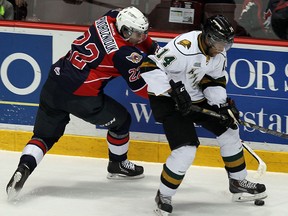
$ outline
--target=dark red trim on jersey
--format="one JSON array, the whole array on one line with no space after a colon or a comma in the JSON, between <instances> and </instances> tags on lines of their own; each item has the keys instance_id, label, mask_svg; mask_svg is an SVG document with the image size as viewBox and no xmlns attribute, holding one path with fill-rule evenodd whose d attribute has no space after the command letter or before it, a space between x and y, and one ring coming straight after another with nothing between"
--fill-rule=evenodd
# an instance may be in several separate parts
<instances>
[{"instance_id":1,"label":"dark red trim on jersey","mask_svg":"<svg viewBox=\"0 0 288 216\"><path fill-rule=\"evenodd\" d=\"M148 85L146 84L143 88L139 90L134 92L136 94L139 96L144 97L142 98L148 99L148 90L147 89Z\"/></svg>"},{"instance_id":2,"label":"dark red trim on jersey","mask_svg":"<svg viewBox=\"0 0 288 216\"><path fill-rule=\"evenodd\" d=\"M44 143L41 141L37 139L32 139L26 144L29 145L34 145L38 147L42 150L44 156L47 152L47 149Z\"/></svg>"},{"instance_id":3,"label":"dark red trim on jersey","mask_svg":"<svg viewBox=\"0 0 288 216\"><path fill-rule=\"evenodd\" d=\"M119 139L112 137L108 132L107 136L107 140L110 144L119 146L127 144L129 140L129 135L126 135L128 136L120 139Z\"/></svg>"}]
</instances>

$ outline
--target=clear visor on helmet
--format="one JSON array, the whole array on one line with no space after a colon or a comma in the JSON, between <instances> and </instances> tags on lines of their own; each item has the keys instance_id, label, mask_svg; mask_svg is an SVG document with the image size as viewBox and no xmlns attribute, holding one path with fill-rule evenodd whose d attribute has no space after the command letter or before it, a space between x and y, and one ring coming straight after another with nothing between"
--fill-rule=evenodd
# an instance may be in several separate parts
<instances>
[{"instance_id":1,"label":"clear visor on helmet","mask_svg":"<svg viewBox=\"0 0 288 216\"><path fill-rule=\"evenodd\" d=\"M135 33L135 35L139 36L139 37L143 35L143 34L147 35L148 33L148 29L144 31L137 30L132 28L130 28L133 33Z\"/></svg>"},{"instance_id":2,"label":"clear visor on helmet","mask_svg":"<svg viewBox=\"0 0 288 216\"><path fill-rule=\"evenodd\" d=\"M229 40L223 40L216 37L214 37L210 35L208 35L207 39L210 46L215 49L215 50L219 52L228 51L231 47L233 44L233 39Z\"/></svg>"},{"instance_id":3,"label":"clear visor on helmet","mask_svg":"<svg viewBox=\"0 0 288 216\"><path fill-rule=\"evenodd\" d=\"M148 30L142 31L136 30L132 28L130 28L131 34L129 38L135 41L137 41L137 43L140 43L146 39L148 35Z\"/></svg>"}]
</instances>

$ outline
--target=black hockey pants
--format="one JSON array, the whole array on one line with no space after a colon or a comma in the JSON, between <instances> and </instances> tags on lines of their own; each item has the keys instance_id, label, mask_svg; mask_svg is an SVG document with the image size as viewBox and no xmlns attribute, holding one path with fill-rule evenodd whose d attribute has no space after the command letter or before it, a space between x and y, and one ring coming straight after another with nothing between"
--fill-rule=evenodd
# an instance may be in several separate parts
<instances>
[{"instance_id":1,"label":"black hockey pants","mask_svg":"<svg viewBox=\"0 0 288 216\"><path fill-rule=\"evenodd\" d=\"M64 133L66 126L70 120L69 114L71 114L92 124L97 125L102 125L110 131L118 135L123 135L129 132L131 121L131 117L125 107L110 97L104 94L100 94L99 96L77 96L66 92L54 81L50 78L48 78L41 91L39 108L37 114L34 127L34 133L33 137L42 139L50 150L54 144Z\"/></svg>"}]
</instances>

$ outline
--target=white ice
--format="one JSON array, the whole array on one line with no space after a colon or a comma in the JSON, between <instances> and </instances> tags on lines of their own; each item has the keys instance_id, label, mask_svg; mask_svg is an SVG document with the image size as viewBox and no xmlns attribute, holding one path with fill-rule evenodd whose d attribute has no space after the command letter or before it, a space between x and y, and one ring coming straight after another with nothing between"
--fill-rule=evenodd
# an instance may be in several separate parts
<instances>
[{"instance_id":1,"label":"white ice","mask_svg":"<svg viewBox=\"0 0 288 216\"><path fill-rule=\"evenodd\" d=\"M159 185L159 178L162 168L162 163L135 162L144 166L145 170L145 179L123 181L106 179L107 160L94 158L47 155L29 178L15 201L8 202L5 190L6 185L14 172L21 154L20 152L0 151L0 165L1 169L0 188L0 216L145 216L154 215L153 210L155 206L154 198ZM288 174L268 172L264 178L259 181L266 184L268 196L264 206L255 206L253 202L241 203L233 203L228 188L228 181L224 169L217 168L191 166L187 173L183 182L173 199L174 210L172 216L247 216L288 216ZM249 179L253 180L254 171L249 171Z\"/></svg>"}]
</instances>

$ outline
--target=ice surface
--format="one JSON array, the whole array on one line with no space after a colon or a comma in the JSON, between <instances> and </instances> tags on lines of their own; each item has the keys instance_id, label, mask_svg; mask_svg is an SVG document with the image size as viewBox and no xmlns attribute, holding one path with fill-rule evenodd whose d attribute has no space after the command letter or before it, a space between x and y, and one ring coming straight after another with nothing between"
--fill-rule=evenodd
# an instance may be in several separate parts
<instances>
[{"instance_id":1,"label":"ice surface","mask_svg":"<svg viewBox=\"0 0 288 216\"><path fill-rule=\"evenodd\" d=\"M159 178L162 168L162 164L155 163L137 162L145 167L145 178L137 180L110 180L106 179L107 160L81 157L47 155L26 182L23 189L16 200L12 202L7 202L6 186L17 166L21 153L17 152L0 151L0 165L1 169L0 188L0 216L122 216L145 216L154 215L153 210L155 206L154 198L159 185ZM245 203L233 203L228 188L228 182L224 168L215 168L191 166L187 173L183 182L173 199L174 210L172 216L251 216L288 216L288 210L287 206L288 200L288 174L280 173L269 173L260 181L266 184L268 196L264 206L255 206L253 202ZM253 180L254 171L249 171L249 179Z\"/></svg>"}]
</instances>

